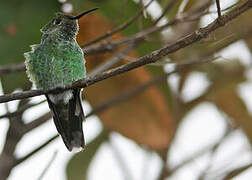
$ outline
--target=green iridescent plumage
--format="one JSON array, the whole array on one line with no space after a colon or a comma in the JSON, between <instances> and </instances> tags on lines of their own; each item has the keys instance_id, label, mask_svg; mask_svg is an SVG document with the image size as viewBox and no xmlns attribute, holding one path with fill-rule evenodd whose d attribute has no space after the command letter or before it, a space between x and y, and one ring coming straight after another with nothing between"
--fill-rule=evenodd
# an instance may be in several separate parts
<instances>
[{"instance_id":1,"label":"green iridescent plumage","mask_svg":"<svg viewBox=\"0 0 252 180\"><path fill-rule=\"evenodd\" d=\"M48 33L46 29L53 21L40 30L44 33L42 37L41 43L38 45L32 45L32 51L25 53L27 72L29 76L31 81L35 84L37 88L42 89L52 89L58 87L63 87L72 84L72 82L76 81L80 79L85 78L86 74L85 66L85 61L82 50L77 43L75 39L76 34L72 34L72 37L69 37L68 32L57 31L53 33ZM57 18L63 15L61 14L57 14Z\"/></svg>"},{"instance_id":2,"label":"green iridescent plumage","mask_svg":"<svg viewBox=\"0 0 252 180\"><path fill-rule=\"evenodd\" d=\"M80 79L85 78L86 74L85 65L85 61L82 50L76 41L76 36L78 29L78 25L77 20L84 15L97 9L96 7L75 17L61 13L57 13L55 18L42 28L41 31L43 33L40 44L32 45L32 51L23 54L26 59L25 64L27 69L27 73L30 79L37 88L45 90L53 89L59 87L65 87ZM56 128L70 152L73 148L84 148L85 142L82 127L82 123L84 120L84 115L81 103L80 94L80 89L75 89L71 90L67 90L62 92L46 94L48 104L53 113L53 117Z\"/></svg>"}]
</instances>

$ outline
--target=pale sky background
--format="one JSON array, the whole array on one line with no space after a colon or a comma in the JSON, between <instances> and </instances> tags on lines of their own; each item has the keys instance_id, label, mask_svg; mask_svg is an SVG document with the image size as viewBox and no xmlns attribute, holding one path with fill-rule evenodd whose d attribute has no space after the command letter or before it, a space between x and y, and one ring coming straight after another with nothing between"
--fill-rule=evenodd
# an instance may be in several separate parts
<instances>
[{"instance_id":1,"label":"pale sky background","mask_svg":"<svg viewBox=\"0 0 252 180\"><path fill-rule=\"evenodd\" d=\"M108 143L102 145L90 167L89 180L101 180L105 179L116 180L124 180L124 174L120 168L117 160L114 154L114 148L122 154L123 159L126 163L131 174L134 180L139 180L144 179L149 180L153 180L159 172L161 165L161 161L158 156L153 153L145 151L132 141L116 133L111 134L111 140L113 147ZM223 134L225 127L223 116L211 103L204 103L197 107L187 115L177 134L169 156L169 163L172 168L184 159L199 150L217 141ZM59 153L44 177L44 179L65 180L65 167L67 162L74 153L69 153L60 138L58 138L34 156L15 168L10 175L9 180L24 179L37 179L47 165L55 151ZM242 163L251 162L252 156L248 142L243 133L239 129L224 142L220 149L218 154L214 161L222 165L224 161L230 166L237 165ZM56 130L52 120L50 120L32 131L24 137L18 145L16 155L20 157L31 151L35 147L46 141L50 137L56 134ZM197 175L207 166L210 158L210 154L206 154L178 171L169 179L176 180L194 180ZM189 100L200 95L209 84L203 73L193 73L190 77L190 82L187 83L183 95L184 100ZM238 41L218 54L227 59L236 57L242 60L243 65L251 65L251 55L243 41ZM101 124L96 116L89 117L84 125L84 131L87 142L89 142L98 135L102 128ZM250 81L241 85L238 90L241 96L244 100L251 114L252 112L252 82L252 72L248 72L247 75ZM47 103L44 103L25 112L24 118L27 122L32 120L44 113L49 111ZM0 120L0 136L2 140L5 137L8 125L7 119ZM153 3L147 11L157 18L160 12L157 3ZM234 179L239 180L246 180L252 178L252 171L251 169ZM172 84L173 89L176 89L178 77L173 75L168 78L169 83ZM205 17L201 25L204 26L213 20L216 16L212 14ZM228 7L236 1L233 0L220 0L222 8ZM14 112L17 102L13 101L7 104L10 110ZM91 108L87 102L83 103L85 114L91 111ZM0 115L5 113L4 105L0 103ZM41 101L44 97L41 96L33 98L33 101ZM0 152L2 149L4 142L0 140ZM227 160L231 157L236 160L230 162ZM1 86L0 88L0 94L3 94ZM232 155L240 154L236 158ZM215 5L210 9L215 10ZM169 67L164 68L169 70Z\"/></svg>"}]
</instances>

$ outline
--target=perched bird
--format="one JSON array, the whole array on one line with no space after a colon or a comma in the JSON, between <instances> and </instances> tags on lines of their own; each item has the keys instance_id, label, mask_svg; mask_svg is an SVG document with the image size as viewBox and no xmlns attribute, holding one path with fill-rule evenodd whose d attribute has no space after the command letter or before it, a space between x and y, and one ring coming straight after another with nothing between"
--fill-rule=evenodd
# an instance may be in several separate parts
<instances>
[{"instance_id":1,"label":"perched bird","mask_svg":"<svg viewBox=\"0 0 252 180\"><path fill-rule=\"evenodd\" d=\"M26 67L28 76L37 89L47 90L60 87L61 88L71 84L78 80L86 77L85 61L82 49L81 49L76 40L76 36L79 28L77 20L87 14L99 8L94 8L75 16L66 15L62 13L56 13L56 17L52 19L49 23L42 27L41 32L43 33L40 44L31 45L31 51L24 54ZM80 89L73 89L54 94L45 94L50 108L53 113L53 117L56 128L63 140L68 150L70 151L74 148L84 148L85 143L82 126L82 123L84 119L84 115L81 103L80 94Z\"/></svg>"}]
</instances>

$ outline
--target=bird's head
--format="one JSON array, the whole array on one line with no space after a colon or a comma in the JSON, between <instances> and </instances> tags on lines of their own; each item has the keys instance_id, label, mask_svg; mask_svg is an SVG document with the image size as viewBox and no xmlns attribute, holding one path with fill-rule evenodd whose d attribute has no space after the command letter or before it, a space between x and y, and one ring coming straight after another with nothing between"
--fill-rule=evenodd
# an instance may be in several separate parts
<instances>
[{"instance_id":1,"label":"bird's head","mask_svg":"<svg viewBox=\"0 0 252 180\"><path fill-rule=\"evenodd\" d=\"M70 37L75 37L78 31L78 19L89 13L98 9L99 8L94 8L80 14L76 16L71 16L60 12L56 14L55 18L54 18L47 24L41 29L41 32L45 34L57 34Z\"/></svg>"}]
</instances>

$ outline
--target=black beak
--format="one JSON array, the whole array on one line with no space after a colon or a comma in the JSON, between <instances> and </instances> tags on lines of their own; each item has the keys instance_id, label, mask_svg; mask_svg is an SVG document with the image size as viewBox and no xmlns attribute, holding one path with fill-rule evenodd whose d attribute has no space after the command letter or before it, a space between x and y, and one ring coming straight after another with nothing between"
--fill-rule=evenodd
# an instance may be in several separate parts
<instances>
[{"instance_id":1,"label":"black beak","mask_svg":"<svg viewBox=\"0 0 252 180\"><path fill-rule=\"evenodd\" d=\"M98 9L100 8L93 8L91 9L86 11L76 16L72 17L70 17L70 19L75 20L79 19L83 16L89 13Z\"/></svg>"}]
</instances>

